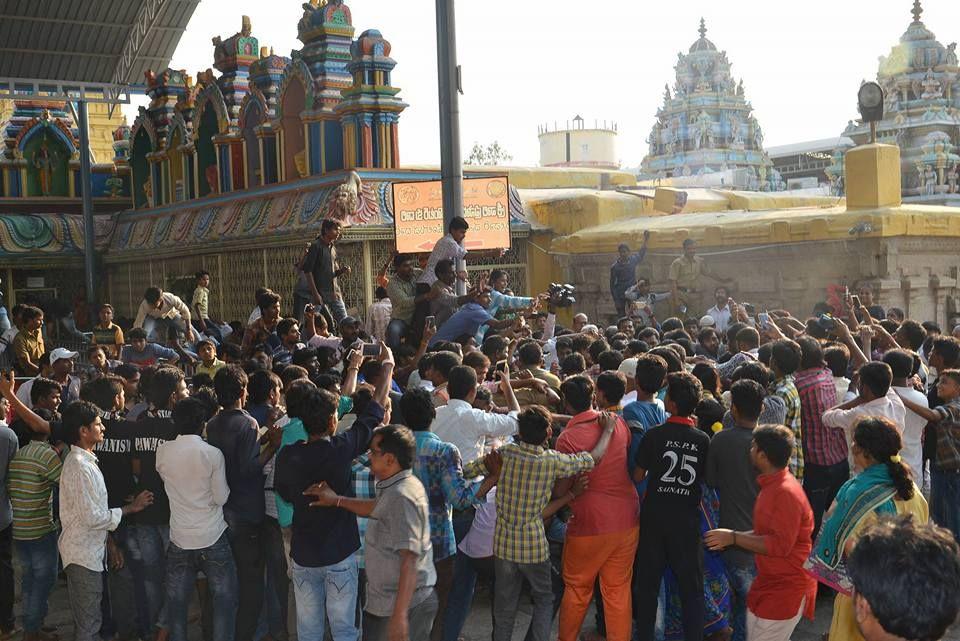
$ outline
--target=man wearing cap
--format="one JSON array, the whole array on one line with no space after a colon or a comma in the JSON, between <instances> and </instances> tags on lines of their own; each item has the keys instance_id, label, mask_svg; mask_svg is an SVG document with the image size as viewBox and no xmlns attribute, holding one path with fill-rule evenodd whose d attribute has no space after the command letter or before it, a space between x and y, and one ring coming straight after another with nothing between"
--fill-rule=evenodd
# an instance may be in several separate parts
<instances>
[{"instance_id":1,"label":"man wearing cap","mask_svg":"<svg viewBox=\"0 0 960 641\"><path fill-rule=\"evenodd\" d=\"M649 238L649 231L645 231L643 235L643 241L639 251L631 255L629 246L621 243L618 248L618 260L610 267L610 291L615 303L618 317L625 316L626 297L624 292L636 282L636 268L643 260L647 251L647 245Z\"/></svg>"},{"instance_id":2,"label":"man wearing cap","mask_svg":"<svg viewBox=\"0 0 960 641\"><path fill-rule=\"evenodd\" d=\"M716 304L707 310L706 314L700 323L701 328L705 327L704 320L709 316L714 322L713 327L720 333L725 332L731 323L733 315L730 308L730 299L728 289L724 286L719 286L715 288L714 296Z\"/></svg>"},{"instance_id":3,"label":"man wearing cap","mask_svg":"<svg viewBox=\"0 0 960 641\"><path fill-rule=\"evenodd\" d=\"M64 406L75 400L79 400L81 382L79 378L72 375L74 364L74 359L78 356L78 352L73 352L63 348L57 348L49 352L50 372L49 378L60 384L61 388L61 404ZM33 408L30 397L32 385L35 379L31 379L22 384L17 391L17 397L28 407ZM37 378L43 376L42 371Z\"/></svg>"},{"instance_id":4,"label":"man wearing cap","mask_svg":"<svg viewBox=\"0 0 960 641\"><path fill-rule=\"evenodd\" d=\"M344 317L339 324L339 336L324 337L315 333L315 317L318 311L307 309L304 315L303 339L309 348L328 347L334 350L338 361L342 361L353 345L361 340L362 324L357 318L350 316Z\"/></svg>"},{"instance_id":5,"label":"man wearing cap","mask_svg":"<svg viewBox=\"0 0 960 641\"><path fill-rule=\"evenodd\" d=\"M695 307L699 302L699 288L701 276L706 276L714 280L729 284L733 279L718 276L707 269L702 258L696 255L696 241L690 237L683 241L683 254L672 262L670 266L668 279L671 284L671 293L676 310L683 312L690 307Z\"/></svg>"}]
</instances>

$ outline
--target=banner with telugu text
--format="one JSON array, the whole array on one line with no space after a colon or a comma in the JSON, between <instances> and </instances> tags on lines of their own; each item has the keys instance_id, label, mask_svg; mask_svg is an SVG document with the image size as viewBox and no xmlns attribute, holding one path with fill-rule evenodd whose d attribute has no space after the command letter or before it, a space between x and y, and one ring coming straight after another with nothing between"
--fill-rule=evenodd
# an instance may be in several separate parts
<instances>
[{"instance_id":1,"label":"banner with telugu text","mask_svg":"<svg viewBox=\"0 0 960 641\"><path fill-rule=\"evenodd\" d=\"M443 216L442 182L430 181L393 183L393 208L397 249L401 253L418 253L431 251L434 245L445 233ZM467 249L475 251L510 247L509 187L507 176L468 178L463 180L464 217L470 225L464 244Z\"/></svg>"}]
</instances>

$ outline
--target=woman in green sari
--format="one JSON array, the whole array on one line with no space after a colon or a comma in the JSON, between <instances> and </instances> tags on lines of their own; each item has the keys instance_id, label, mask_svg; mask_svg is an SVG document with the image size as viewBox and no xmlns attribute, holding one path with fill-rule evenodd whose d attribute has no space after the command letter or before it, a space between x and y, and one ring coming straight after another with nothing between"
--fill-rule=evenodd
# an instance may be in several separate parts
<instances>
[{"instance_id":1,"label":"woman in green sari","mask_svg":"<svg viewBox=\"0 0 960 641\"><path fill-rule=\"evenodd\" d=\"M909 468L904 465L900 457L902 442L897 426L889 419L881 417L866 417L855 426L851 451L858 474L842 486L826 517L810 557L805 566L808 572L820 581L837 591L829 637L831 641L862 641L854 616L851 594L851 584L844 561L862 532L882 515L912 514L917 523L925 523L928 519L927 503L913 482Z\"/></svg>"}]
</instances>

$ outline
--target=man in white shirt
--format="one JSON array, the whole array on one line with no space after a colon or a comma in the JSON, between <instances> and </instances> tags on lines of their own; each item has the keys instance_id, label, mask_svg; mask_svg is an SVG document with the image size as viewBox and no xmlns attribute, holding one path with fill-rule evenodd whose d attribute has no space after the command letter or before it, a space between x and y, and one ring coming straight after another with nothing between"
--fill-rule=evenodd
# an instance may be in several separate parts
<instances>
[{"instance_id":1,"label":"man in white shirt","mask_svg":"<svg viewBox=\"0 0 960 641\"><path fill-rule=\"evenodd\" d=\"M66 575L70 605L74 620L76 641L94 641L99 638L101 622L101 605L108 533L116 529L124 515L139 512L154 502L152 492L144 491L137 495L132 502L121 508L109 509L107 490L93 450L105 437L98 407L86 401L77 401L67 406L63 413L62 424L65 436L72 446L63 466L59 484L61 532L58 548ZM114 557L113 545L111 541L111 565Z\"/></svg>"},{"instance_id":2,"label":"man in white shirt","mask_svg":"<svg viewBox=\"0 0 960 641\"><path fill-rule=\"evenodd\" d=\"M509 411L506 415L489 413L472 407L476 395L477 387L476 371L472 368L461 366L453 369L448 380L447 389L450 399L446 405L438 407L436 415L431 431L443 441L451 443L459 449L462 460L465 464L486 455L485 444L487 437L503 437L512 436L517 432L518 426L517 419L520 407L511 385L509 371L505 371L500 382L501 391L506 398Z\"/></svg>"},{"instance_id":3,"label":"man in white shirt","mask_svg":"<svg viewBox=\"0 0 960 641\"><path fill-rule=\"evenodd\" d=\"M848 451L852 443L853 431L857 423L864 417L885 417L891 419L902 436L905 422L906 410L903 403L891 387L893 375L890 366L883 362L870 362L859 368L859 397L824 412L822 421L824 426L843 429L847 437ZM852 466L852 453L850 458Z\"/></svg>"},{"instance_id":4,"label":"man in white shirt","mask_svg":"<svg viewBox=\"0 0 960 641\"><path fill-rule=\"evenodd\" d=\"M189 341L200 340L191 324L191 311L184 301L172 293L163 291L157 287L150 287L144 292L144 297L140 304L133 326L143 328L149 336L154 332L154 340L162 344L166 344L167 338L166 330L169 326L173 326L180 336L186 336Z\"/></svg>"},{"instance_id":5,"label":"man in white shirt","mask_svg":"<svg viewBox=\"0 0 960 641\"><path fill-rule=\"evenodd\" d=\"M176 404L171 415L179 436L160 445L156 454L156 469L162 479L170 504L170 544L167 550L166 591L167 620L171 641L187 641L187 614L198 569L206 575L212 599L213 625L213 640L224 641L233 637L238 596L236 567L227 535L223 509L229 495L225 472L225 460L221 450L202 441L201 433L214 410L198 398L186 398Z\"/></svg>"},{"instance_id":6,"label":"man in white shirt","mask_svg":"<svg viewBox=\"0 0 960 641\"><path fill-rule=\"evenodd\" d=\"M911 410L907 409L903 426L902 437L903 446L902 455L903 461L910 467L914 481L918 487L924 488L924 476L921 439L927 420ZM892 388L898 395L923 407L928 407L928 398L923 393L916 390L909 382L914 370L914 356L911 352L899 349L887 351L883 357L883 362L889 365L892 371Z\"/></svg>"},{"instance_id":7,"label":"man in white shirt","mask_svg":"<svg viewBox=\"0 0 960 641\"><path fill-rule=\"evenodd\" d=\"M705 312L715 320L715 329L720 333L725 332L728 327L731 323L732 315L729 304L730 300L727 288L723 286L717 286L714 293L716 304Z\"/></svg>"}]
</instances>

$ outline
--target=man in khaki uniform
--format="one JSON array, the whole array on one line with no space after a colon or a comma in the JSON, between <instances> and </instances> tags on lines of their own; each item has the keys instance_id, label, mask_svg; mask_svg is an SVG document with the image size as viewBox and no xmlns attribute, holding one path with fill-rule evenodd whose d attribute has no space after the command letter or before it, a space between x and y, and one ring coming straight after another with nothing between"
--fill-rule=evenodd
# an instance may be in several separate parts
<instances>
[{"instance_id":1,"label":"man in khaki uniform","mask_svg":"<svg viewBox=\"0 0 960 641\"><path fill-rule=\"evenodd\" d=\"M668 278L671 284L671 289L674 311L681 316L698 315L702 300L699 288L701 277L705 276L725 284L730 283L733 279L719 276L708 270L702 258L696 255L696 243L694 239L690 238L683 241L683 254L671 263Z\"/></svg>"}]
</instances>

